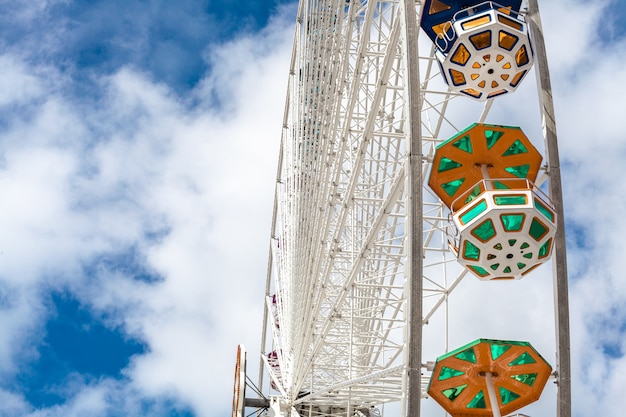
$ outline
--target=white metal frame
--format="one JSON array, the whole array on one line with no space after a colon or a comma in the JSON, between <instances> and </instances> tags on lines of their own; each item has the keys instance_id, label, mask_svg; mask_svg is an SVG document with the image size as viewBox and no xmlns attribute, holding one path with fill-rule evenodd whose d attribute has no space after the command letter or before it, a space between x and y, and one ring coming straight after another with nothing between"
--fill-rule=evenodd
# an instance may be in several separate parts
<instances>
[{"instance_id":1,"label":"white metal frame","mask_svg":"<svg viewBox=\"0 0 626 417\"><path fill-rule=\"evenodd\" d=\"M410 120L420 124L422 184L414 188L423 192L420 209L422 236L420 323L427 324L435 314L446 316L448 297L467 274L447 248L445 230L448 225L448 210L427 187L426 180L436 145L466 127L467 120L484 122L493 101L481 103L448 91L439 74L432 44L421 30L415 43L406 41L405 1L329 0L301 0L298 11L281 142L269 259L259 388L271 377L287 410L293 414L351 416L356 411L391 403L401 404L394 414L419 416L419 408L406 408L409 382L409 345L423 342L409 339L411 273L409 191L412 167L409 156ZM419 67L419 86L408 87L407 72L410 54L416 55ZM407 104L410 94L418 97L419 115L412 114ZM265 355L276 351L280 368L273 371ZM418 380L424 393L429 370L419 366L425 377ZM420 1L415 1L416 24L418 28ZM277 293L275 304L269 298ZM441 349L448 349L444 338Z\"/></svg>"}]
</instances>

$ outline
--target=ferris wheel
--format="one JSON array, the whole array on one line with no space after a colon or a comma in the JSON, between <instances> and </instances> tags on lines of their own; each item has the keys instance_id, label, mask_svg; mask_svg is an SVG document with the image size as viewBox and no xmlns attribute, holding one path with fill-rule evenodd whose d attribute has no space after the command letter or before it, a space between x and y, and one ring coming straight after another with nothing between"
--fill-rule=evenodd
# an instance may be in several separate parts
<instances>
[{"instance_id":1,"label":"ferris wheel","mask_svg":"<svg viewBox=\"0 0 626 417\"><path fill-rule=\"evenodd\" d=\"M497 3L472 0L371 1L361 0L300 0L289 74L276 186L265 299L265 312L258 383L251 383L243 346L238 350L233 417L245 415L246 406L270 416L420 416L423 408L434 405L453 416L499 416L513 413L540 398L548 380L556 383L553 396L558 417L570 417L569 332L564 228L557 141L550 82L537 0L501 0ZM456 289L466 282L497 293L504 280L511 286L551 268L555 338L553 358L536 348L533 340L502 339L495 335L478 333L460 346L448 346L456 319L450 311ZM499 102L514 103L534 73L540 126L514 126L514 119L498 109ZM246 381L256 390L258 398L246 398Z\"/></svg>"}]
</instances>

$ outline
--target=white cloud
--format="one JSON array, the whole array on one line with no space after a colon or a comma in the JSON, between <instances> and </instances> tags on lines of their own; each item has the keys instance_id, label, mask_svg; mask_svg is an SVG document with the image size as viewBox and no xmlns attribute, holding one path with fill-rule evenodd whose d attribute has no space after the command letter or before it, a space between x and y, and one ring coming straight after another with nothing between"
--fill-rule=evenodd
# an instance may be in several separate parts
<instances>
[{"instance_id":1,"label":"white cloud","mask_svg":"<svg viewBox=\"0 0 626 417\"><path fill-rule=\"evenodd\" d=\"M626 286L622 277L624 245L621 238L626 230L626 225L619 214L624 210L623 196L626 191L620 178L626 149L626 144L620 122L623 117L620 104L623 99L626 76L622 63L626 39L617 39L609 45L596 34L606 24L607 16L615 6L605 2L584 3L566 6L560 2L551 2L546 9L549 14L543 19L547 34L559 136L568 238L568 260L570 280L570 296L572 360L573 415L618 415L625 405L622 397L617 392L624 381L621 370L626 364L622 342L625 316L622 307L626 298ZM575 26L575 30L559 31L559 25L546 25L561 18L563 12ZM610 356L604 348L605 343L617 349Z\"/></svg>"},{"instance_id":2,"label":"white cloud","mask_svg":"<svg viewBox=\"0 0 626 417\"><path fill-rule=\"evenodd\" d=\"M145 74L126 68L100 80L102 97L97 101L68 98L68 81L48 67L33 67L11 54L0 55L0 107L15 111L0 135L0 187L4 195L0 210L0 371L5 378L15 374L21 362L34 359L46 316L41 300L42 289L70 290L114 326L147 343L147 353L133 357L122 382L104 380L77 386L68 403L45 410L31 410L19 393L0 391L0 412L11 415L51 416L106 415L114 406L128 410L128 415L140 415L142 410L130 401L145 398L177 398L203 417L228 412L236 343L248 345L251 374L256 372L274 181L291 46L292 22L281 15L264 33L239 39L206 54L214 69L186 101ZM540 4L548 48L555 97L568 222L585 227L584 245L576 240L569 227L574 405L574 416L597 414L615 415L626 406L620 393L626 361L622 355L606 356L602 342L623 350L622 340L626 286L621 273L626 227L623 218L625 188L620 178L626 151L620 103L625 95L626 73L622 68L625 44L602 45L596 33L605 3L553 1ZM550 269L545 265L523 281L494 286L467 279L452 296L451 313L457 317L452 348L477 338L467 330L474 322L489 322L487 337L529 340L554 365L552 317L545 317L551 302ZM117 271L99 270L98 276L84 277L83 263L102 253L121 251L137 245L141 260L163 280L149 284ZM513 303L524 310L527 327L513 329L500 309L511 305L511 300L533 300ZM560 21L575 22L576 32L561 29ZM517 115L524 122L535 116ZM554 396L554 387L549 387L546 396Z\"/></svg>"},{"instance_id":3,"label":"white cloud","mask_svg":"<svg viewBox=\"0 0 626 417\"><path fill-rule=\"evenodd\" d=\"M101 98L97 101L69 98L63 79L52 84L46 76L54 71L32 67L12 56L0 56L0 64L12 78L0 96L0 105L28 107L27 117L16 116L2 133L0 184L5 195L0 210L0 258L2 262L0 276L7 290L19 295L4 306L1 320L0 369L7 376L19 371L13 364L35 359L36 351L23 358L24 347L39 343L45 335L34 336L48 316L39 303L42 290L71 291L85 304L106 317L106 323L146 342L148 352L134 358L125 374L129 382L121 388L107 383L84 386L70 396L66 404L33 412L32 416L108 415L111 399L106 396L122 388L147 398L180 398L200 415L212 415L216 409L228 409L236 343L258 344L264 282L273 185L284 100L291 25L284 25L281 17L266 32L217 48L214 70L197 93L197 106L184 102L164 85L156 84L146 75L127 68L101 80ZM117 272L97 269L97 276L86 276L83 266L95 256L122 251L135 244L147 266L162 278L152 285ZM2 411L25 410L24 399L4 392L8 399ZM204 104L213 90L219 90L222 108L217 110Z\"/></svg>"}]
</instances>

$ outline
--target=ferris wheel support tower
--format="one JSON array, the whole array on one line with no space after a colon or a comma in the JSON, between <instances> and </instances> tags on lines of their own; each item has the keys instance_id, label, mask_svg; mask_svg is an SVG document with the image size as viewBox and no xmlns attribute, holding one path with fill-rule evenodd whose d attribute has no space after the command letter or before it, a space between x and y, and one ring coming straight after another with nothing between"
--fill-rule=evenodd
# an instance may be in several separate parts
<instances>
[{"instance_id":1,"label":"ferris wheel support tower","mask_svg":"<svg viewBox=\"0 0 626 417\"><path fill-rule=\"evenodd\" d=\"M522 0L502 0L502 4L469 0L376 1L358 0L301 0L298 10L277 176L268 265L258 391L268 388L270 399L234 401L238 405L271 404L272 413L293 416L361 416L394 415L420 417L425 398L435 398L454 417L460 407L476 416L519 408L537 399L550 373L550 365L526 342L480 339L452 352L448 346L450 296L463 280L521 279L545 261L552 263L556 343L555 379L558 417L570 417L569 319L563 205L553 101L537 0L527 0L527 9L521 9ZM520 128L485 124L501 95L513 95L534 62L544 145L525 137ZM542 148L547 163L538 164ZM548 185L547 196L540 188L545 181Z\"/></svg>"},{"instance_id":2,"label":"ferris wheel support tower","mask_svg":"<svg viewBox=\"0 0 626 417\"><path fill-rule=\"evenodd\" d=\"M539 12L538 0L529 0L529 14L530 26L535 43L537 58L537 78L543 131L546 148L550 178L549 186L551 196L556 208L559 218L564 219L563 197L556 127L556 122L551 84L542 25ZM561 226L557 228L555 239L556 250L554 255L553 266L555 305L555 323L558 358L558 378L557 417L571 417L571 375L569 311L569 296L566 251L566 240L564 222L561 220Z\"/></svg>"},{"instance_id":3,"label":"ferris wheel support tower","mask_svg":"<svg viewBox=\"0 0 626 417\"><path fill-rule=\"evenodd\" d=\"M407 54L407 82L408 88L407 103L410 125L408 196L409 196L408 212L410 220L409 237L409 253L410 277L423 277L423 203L422 188L424 184L422 166L423 156L422 147L420 82L419 67L419 58L414 54ZM407 416L420 416L422 393L422 352L423 284L421 279L416 280L410 279L408 339L416 343L410 343L407 370L408 385ZM417 17L415 3L411 1L403 1L407 51L418 51L418 32Z\"/></svg>"}]
</instances>

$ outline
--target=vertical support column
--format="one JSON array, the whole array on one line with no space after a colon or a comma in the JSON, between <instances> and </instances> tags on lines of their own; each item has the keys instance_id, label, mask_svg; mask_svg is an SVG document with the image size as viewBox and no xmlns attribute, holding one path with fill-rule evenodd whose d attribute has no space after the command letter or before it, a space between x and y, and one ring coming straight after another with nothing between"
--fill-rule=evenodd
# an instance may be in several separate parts
<instances>
[{"instance_id":1,"label":"vertical support column","mask_svg":"<svg viewBox=\"0 0 626 417\"><path fill-rule=\"evenodd\" d=\"M555 238L555 248L553 256L556 334L557 352L557 381L558 385L557 404L557 417L571 417L571 383L568 284L566 253L565 226L559 157L553 99L544 39L537 0L529 0L529 24L534 42L536 57L536 68L541 114L548 164L550 196L555 206L558 218L558 223Z\"/></svg>"},{"instance_id":2,"label":"vertical support column","mask_svg":"<svg viewBox=\"0 0 626 417\"><path fill-rule=\"evenodd\" d=\"M493 381L491 372L486 372L485 375L486 383L488 394L489 399L492 411L493 417L501 417L498 399L496 394L495 387Z\"/></svg>"},{"instance_id":3,"label":"vertical support column","mask_svg":"<svg viewBox=\"0 0 626 417\"><path fill-rule=\"evenodd\" d=\"M407 210L409 226L409 251L408 255L409 271L409 292L408 305L409 315L407 336L409 349L408 366L408 401L407 416L412 417L420 417L421 395L422 324L423 258L423 200L421 114L421 98L419 68L417 15L416 11L415 0L404 0L402 3L405 29L406 79L408 95L405 104L408 110L409 120L408 144L409 148L408 186L407 195L408 205Z\"/></svg>"}]
</instances>

